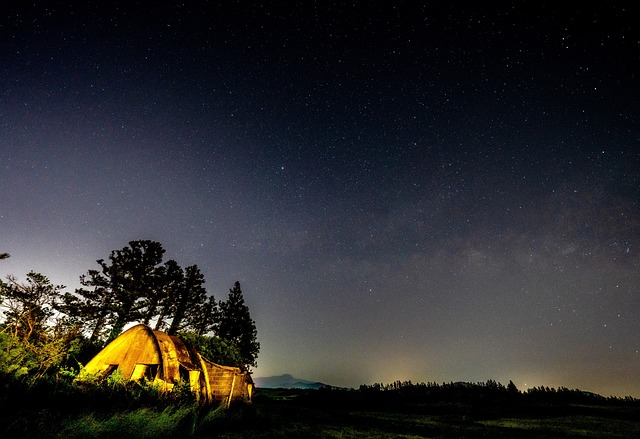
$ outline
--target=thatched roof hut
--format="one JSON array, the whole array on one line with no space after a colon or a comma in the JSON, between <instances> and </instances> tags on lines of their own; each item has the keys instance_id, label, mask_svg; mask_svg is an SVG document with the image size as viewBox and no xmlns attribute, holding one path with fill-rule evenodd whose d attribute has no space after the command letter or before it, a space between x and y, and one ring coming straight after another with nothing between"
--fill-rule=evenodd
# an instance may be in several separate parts
<instances>
[{"instance_id":1,"label":"thatched roof hut","mask_svg":"<svg viewBox=\"0 0 640 439\"><path fill-rule=\"evenodd\" d=\"M102 378L118 371L123 378L130 380L146 379L159 385L162 390L169 391L181 380L187 381L202 403L209 404L218 401L228 407L232 401L243 401L250 402L253 389L253 384L250 374L237 367L222 366L206 360L191 346L186 344L178 337L169 335L160 331L156 331L145 325L140 324L130 328L110 343L85 366L85 373Z\"/></svg>"}]
</instances>

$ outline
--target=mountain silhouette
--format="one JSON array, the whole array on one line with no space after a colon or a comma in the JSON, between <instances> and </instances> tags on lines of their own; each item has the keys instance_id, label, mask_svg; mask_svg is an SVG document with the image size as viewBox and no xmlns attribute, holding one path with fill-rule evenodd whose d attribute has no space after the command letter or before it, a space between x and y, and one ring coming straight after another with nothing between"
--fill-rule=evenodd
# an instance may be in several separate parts
<instances>
[{"instance_id":1,"label":"mountain silhouette","mask_svg":"<svg viewBox=\"0 0 640 439\"><path fill-rule=\"evenodd\" d=\"M325 384L320 382L307 380L294 377L289 374L282 374L284 375L265 377L254 377L253 380L257 388L288 388L311 389L317 389L328 386Z\"/></svg>"}]
</instances>

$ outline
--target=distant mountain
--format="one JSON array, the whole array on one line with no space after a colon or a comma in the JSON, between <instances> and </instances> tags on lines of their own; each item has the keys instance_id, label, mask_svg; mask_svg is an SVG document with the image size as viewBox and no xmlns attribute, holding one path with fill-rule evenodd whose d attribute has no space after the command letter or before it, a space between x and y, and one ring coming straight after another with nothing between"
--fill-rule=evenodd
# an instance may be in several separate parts
<instances>
[{"instance_id":1,"label":"distant mountain","mask_svg":"<svg viewBox=\"0 0 640 439\"><path fill-rule=\"evenodd\" d=\"M311 389L317 389L328 386L326 384L319 382L312 381L296 378L289 374L283 374L285 375L266 377L253 377L253 380L257 388L288 388Z\"/></svg>"}]
</instances>

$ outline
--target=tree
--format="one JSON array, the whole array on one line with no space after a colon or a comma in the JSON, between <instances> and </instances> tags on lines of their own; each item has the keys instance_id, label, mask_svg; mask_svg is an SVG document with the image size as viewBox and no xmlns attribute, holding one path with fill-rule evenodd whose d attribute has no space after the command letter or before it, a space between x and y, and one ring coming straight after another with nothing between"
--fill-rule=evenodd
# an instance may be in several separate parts
<instances>
[{"instance_id":1,"label":"tree","mask_svg":"<svg viewBox=\"0 0 640 439\"><path fill-rule=\"evenodd\" d=\"M3 331L7 331L24 343L35 340L41 340L46 338L46 327L48 322L54 314L56 305L65 286L54 286L47 277L39 273L31 271L26 275L26 283L19 283L14 276L7 276L8 282L1 285L2 291L2 306L6 309L4 313L5 317L3 325Z\"/></svg>"},{"instance_id":2,"label":"tree","mask_svg":"<svg viewBox=\"0 0 640 439\"><path fill-rule=\"evenodd\" d=\"M160 243L148 240L130 241L129 246L111 252L108 263L101 259L97 261L102 270L88 270L87 275L81 276L81 283L85 288L77 289L75 295L66 294L63 310L91 325L92 340L96 340L101 334L102 328L109 327L107 341L113 340L120 334L127 323L138 321L149 322L155 312L160 301L159 295L163 288L163 270L161 266L164 250Z\"/></svg>"},{"instance_id":3,"label":"tree","mask_svg":"<svg viewBox=\"0 0 640 439\"><path fill-rule=\"evenodd\" d=\"M245 366L257 366L256 360L261 346L257 340L257 330L254 322L251 318L249 310L245 303L241 289L240 283L236 282L230 290L228 300L219 302L219 320L216 333L219 337L235 344L239 351L242 359Z\"/></svg>"},{"instance_id":4,"label":"tree","mask_svg":"<svg viewBox=\"0 0 640 439\"><path fill-rule=\"evenodd\" d=\"M112 313L108 304L108 294L104 288L95 288L94 290L82 289L77 289L75 294L66 293L62 299L62 303L58 306L58 310L75 319L90 333L89 341L93 344L99 344L106 332L108 322L112 317ZM81 284L84 280L81 276Z\"/></svg>"},{"instance_id":5,"label":"tree","mask_svg":"<svg viewBox=\"0 0 640 439\"><path fill-rule=\"evenodd\" d=\"M172 292L171 296L171 302L175 304L172 323L168 330L169 334L173 335L177 334L179 330L188 329L195 330L194 326L198 326L202 324L212 324L216 313L210 314L206 311L207 304L206 300L207 294L203 286L205 282L204 277L197 266L193 265L186 268L182 281Z\"/></svg>"},{"instance_id":6,"label":"tree","mask_svg":"<svg viewBox=\"0 0 640 439\"><path fill-rule=\"evenodd\" d=\"M156 316L155 317L156 324L154 330L166 330L167 325L166 320L170 318L175 308L174 300L172 292L175 291L184 280L184 273L181 267L173 260L169 260L161 267L161 275L163 279L160 288L156 293L158 302L155 307Z\"/></svg>"},{"instance_id":7,"label":"tree","mask_svg":"<svg viewBox=\"0 0 640 439\"><path fill-rule=\"evenodd\" d=\"M108 263L103 260L97 260L102 270L89 270L86 275L81 276L81 283L85 288L78 289L74 294L67 294L60 309L68 315L73 316L80 320L91 334L90 341L96 342L106 337L107 342L117 338L127 323L138 322L149 325L155 322L155 330L167 330L171 335L183 330L191 330L202 336L215 326L215 320L217 313L215 300L211 298L207 302L207 293L204 287L205 279L197 265L193 265L184 270L173 260L162 263L164 250L159 242L143 241L130 241L129 246L111 252Z\"/></svg>"},{"instance_id":8,"label":"tree","mask_svg":"<svg viewBox=\"0 0 640 439\"><path fill-rule=\"evenodd\" d=\"M28 376L34 380L40 378L52 368L58 366L67 358L70 341L75 335L61 318L54 321L55 309L62 294L64 286L52 284L48 278L42 274L31 271L27 274L26 283L19 283L14 276L9 276L7 283L1 282L0 287L2 291L1 304L4 309L4 321L0 327L0 372L11 374L17 377Z\"/></svg>"},{"instance_id":9,"label":"tree","mask_svg":"<svg viewBox=\"0 0 640 439\"><path fill-rule=\"evenodd\" d=\"M209 333L217 333L217 329L219 325L219 313L218 304L213 295L210 295L205 302L194 308L190 315L188 329L200 336L204 336Z\"/></svg>"}]
</instances>

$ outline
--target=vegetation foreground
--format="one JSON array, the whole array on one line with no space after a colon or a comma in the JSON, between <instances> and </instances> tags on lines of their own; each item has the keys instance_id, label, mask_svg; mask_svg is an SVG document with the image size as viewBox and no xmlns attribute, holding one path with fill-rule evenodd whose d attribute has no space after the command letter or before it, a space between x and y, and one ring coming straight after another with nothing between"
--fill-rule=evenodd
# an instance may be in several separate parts
<instances>
[{"instance_id":1,"label":"vegetation foreground","mask_svg":"<svg viewBox=\"0 0 640 439\"><path fill-rule=\"evenodd\" d=\"M619 438L640 437L640 400L629 398L607 398L575 390L539 388L525 393L492 381L485 383L418 384L396 383L386 386L363 386L357 390L333 389L308 390L282 389L258 389L252 406L238 405L227 411L216 407L199 408L188 389L163 396L154 391L153 386L110 380L88 388L63 380L26 387L17 382L3 380L0 398L0 437L27 438L279 438L470 438L478 437L531 438Z\"/></svg>"}]
</instances>

